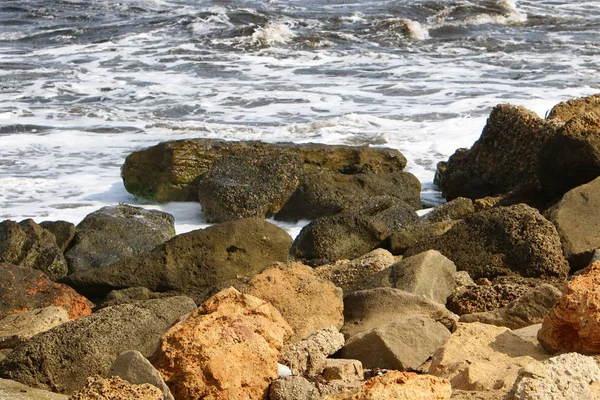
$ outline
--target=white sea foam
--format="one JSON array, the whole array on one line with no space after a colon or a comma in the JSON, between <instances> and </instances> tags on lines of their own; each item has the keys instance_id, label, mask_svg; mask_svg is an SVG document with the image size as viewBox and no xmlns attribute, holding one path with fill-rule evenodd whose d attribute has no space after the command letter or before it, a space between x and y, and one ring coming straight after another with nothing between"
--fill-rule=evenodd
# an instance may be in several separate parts
<instances>
[{"instance_id":1,"label":"white sea foam","mask_svg":"<svg viewBox=\"0 0 600 400\"><path fill-rule=\"evenodd\" d=\"M252 33L251 40L253 43L257 43L270 45L277 44L283 44L287 43L294 38L294 34L287 25L280 23L270 23L265 26L256 28L254 32Z\"/></svg>"}]
</instances>

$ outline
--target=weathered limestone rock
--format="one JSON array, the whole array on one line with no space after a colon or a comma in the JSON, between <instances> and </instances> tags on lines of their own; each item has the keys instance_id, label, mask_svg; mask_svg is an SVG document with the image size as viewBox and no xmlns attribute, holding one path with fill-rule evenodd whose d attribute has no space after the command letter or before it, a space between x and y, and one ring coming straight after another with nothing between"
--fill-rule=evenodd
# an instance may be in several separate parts
<instances>
[{"instance_id":1,"label":"weathered limestone rock","mask_svg":"<svg viewBox=\"0 0 600 400\"><path fill-rule=\"evenodd\" d=\"M574 351L585 354L600 354L600 262L595 262L572 280L566 283L563 290L563 295L543 321L542 327L538 333L538 339L545 348L552 352L569 352Z\"/></svg>"},{"instance_id":2,"label":"weathered limestone rock","mask_svg":"<svg viewBox=\"0 0 600 400\"><path fill-rule=\"evenodd\" d=\"M542 322L544 318L561 296L561 292L556 287L547 284L543 284L538 287L524 294L517 299L503 307L491 311L462 315L458 322L479 322L492 325L507 327L514 330Z\"/></svg>"},{"instance_id":3,"label":"weathered limestone rock","mask_svg":"<svg viewBox=\"0 0 600 400\"><path fill-rule=\"evenodd\" d=\"M392 288L377 288L355 292L344 297L344 325L341 331L347 339L357 334L367 332L375 328L386 325L397 320L417 316L428 317L443 324L448 330L452 329L458 317L449 312L444 306L423 297Z\"/></svg>"},{"instance_id":4,"label":"weathered limestone rock","mask_svg":"<svg viewBox=\"0 0 600 400\"><path fill-rule=\"evenodd\" d=\"M370 379L357 389L340 393L336 395L324 397L327 400L449 400L452 393L452 388L447 380L428 375L420 375L410 372L390 371L384 375L375 377Z\"/></svg>"},{"instance_id":5,"label":"weathered limestone rock","mask_svg":"<svg viewBox=\"0 0 600 400\"><path fill-rule=\"evenodd\" d=\"M67 248L74 237L76 229L74 224L66 221L57 220L59 221L42 221L39 225L50 232L55 236L57 246L64 252Z\"/></svg>"},{"instance_id":6,"label":"weathered limestone rock","mask_svg":"<svg viewBox=\"0 0 600 400\"><path fill-rule=\"evenodd\" d=\"M542 146L539 156L539 177L543 194L550 199L558 198L571 189L591 181L600 175L600 115L589 113L572 118L550 139Z\"/></svg>"},{"instance_id":7,"label":"weathered limestone rock","mask_svg":"<svg viewBox=\"0 0 600 400\"><path fill-rule=\"evenodd\" d=\"M180 316L194 310L196 306L192 299L185 297L172 297L164 299L143 301L136 303L106 308L86 317L63 324L33 337L8 354L7 358L0 362L0 377L13 379L30 386L55 391L61 393L70 393L83 387L88 376L105 374L119 354L127 350L137 350L146 355L154 350L161 334Z\"/></svg>"},{"instance_id":8,"label":"weathered limestone rock","mask_svg":"<svg viewBox=\"0 0 600 400\"><path fill-rule=\"evenodd\" d=\"M107 377L117 376L126 381L135 385L147 383L159 389L163 396L163 400L174 400L171 392L158 371L154 367L139 351L129 350L120 354L114 362L107 373Z\"/></svg>"},{"instance_id":9,"label":"weathered limestone rock","mask_svg":"<svg viewBox=\"0 0 600 400\"><path fill-rule=\"evenodd\" d=\"M110 291L99 306L101 308L141 300L147 300L161 297L160 293L153 292L146 288L142 286L133 287L124 289Z\"/></svg>"},{"instance_id":10,"label":"weathered limestone rock","mask_svg":"<svg viewBox=\"0 0 600 400\"><path fill-rule=\"evenodd\" d=\"M112 290L138 286L143 286L155 292L175 291L192 296L199 302L205 299L212 289L240 275L251 277L258 273L267 266L278 261L287 261L291 238L285 230L262 219L243 219L214 225L207 228L178 235L150 252L110 266L68 276L62 280L80 293L92 297L102 297Z\"/></svg>"},{"instance_id":11,"label":"weathered limestone rock","mask_svg":"<svg viewBox=\"0 0 600 400\"><path fill-rule=\"evenodd\" d=\"M272 383L269 389L269 400L320 400L321 398L317 389L314 384L313 384L306 379L300 376L289 376L277 379Z\"/></svg>"},{"instance_id":12,"label":"weathered limestone rock","mask_svg":"<svg viewBox=\"0 0 600 400\"><path fill-rule=\"evenodd\" d=\"M278 362L289 367L292 371L294 375L309 376L314 376L320 374L325 367L327 357L333 354L339 350L344 346L344 337L336 327L328 327L314 332L304 339L298 342L286 345L281 351Z\"/></svg>"},{"instance_id":13,"label":"weathered limestone rock","mask_svg":"<svg viewBox=\"0 0 600 400\"><path fill-rule=\"evenodd\" d=\"M597 211L600 207L600 177L586 184L577 187L564 194L561 200L550 209L547 214L549 219L556 227L562 243L564 253L572 268L577 269L585 267L589 262L594 251L600 247L600 216Z\"/></svg>"},{"instance_id":14,"label":"weathered limestone rock","mask_svg":"<svg viewBox=\"0 0 600 400\"><path fill-rule=\"evenodd\" d=\"M319 278L312 268L296 262L284 264L277 264L264 270L250 281L249 286L243 292L270 302L279 311L295 332L289 340L293 342L300 340L320 329L335 326L338 330L343 324L343 304L341 291L333 285L330 281Z\"/></svg>"},{"instance_id":15,"label":"weathered limestone rock","mask_svg":"<svg viewBox=\"0 0 600 400\"><path fill-rule=\"evenodd\" d=\"M322 374L323 378L328 381L341 380L347 381L364 380L364 373L362 364L359 360L351 359L327 359Z\"/></svg>"},{"instance_id":16,"label":"weathered limestone rock","mask_svg":"<svg viewBox=\"0 0 600 400\"><path fill-rule=\"evenodd\" d=\"M429 250L422 253L406 258L395 264L389 269L390 273L389 277L392 287L403 290L410 293L421 295L434 301L445 305L448 297L453 291L455 286L454 275L456 272L456 267L454 263L439 252L435 250Z\"/></svg>"},{"instance_id":17,"label":"weathered limestone rock","mask_svg":"<svg viewBox=\"0 0 600 400\"><path fill-rule=\"evenodd\" d=\"M182 321L176 324L163 335L158 350L151 359L165 380L175 398L180 399L194 398L233 399L266 399L269 384L278 377L277 368L277 358L285 340L292 334L292 330L277 310L267 302L253 296L242 294L231 287L222 291L210 298Z\"/></svg>"},{"instance_id":18,"label":"weathered limestone rock","mask_svg":"<svg viewBox=\"0 0 600 400\"><path fill-rule=\"evenodd\" d=\"M360 360L364 367L373 369L374 368L402 370L415 370L429 358L433 352L443 345L450 336L450 332L440 323L426 317L411 317L413 318L398 319L386 325L381 326L370 331L352 336L346 343L341 353L342 357Z\"/></svg>"},{"instance_id":19,"label":"weathered limestone rock","mask_svg":"<svg viewBox=\"0 0 600 400\"><path fill-rule=\"evenodd\" d=\"M397 255L401 255L405 253L407 249L422 241L443 235L459 221L455 220L453 221L447 221L431 223L427 223L423 225L418 225L399 229L392 232L389 239L389 247L392 254Z\"/></svg>"},{"instance_id":20,"label":"weathered limestone rock","mask_svg":"<svg viewBox=\"0 0 600 400\"><path fill-rule=\"evenodd\" d=\"M271 216L280 210L298 186L302 169L302 160L298 155L278 149L241 149L240 151L224 156L213 164L208 173L201 178L198 185L198 196L205 218L210 222L223 222L235 219L253 217L263 218Z\"/></svg>"},{"instance_id":21,"label":"weathered limestone rock","mask_svg":"<svg viewBox=\"0 0 600 400\"><path fill-rule=\"evenodd\" d=\"M70 319L68 313L62 307L49 306L44 308L9 315L0 320L0 348L13 348L23 343L33 336L69 321Z\"/></svg>"},{"instance_id":22,"label":"weathered limestone rock","mask_svg":"<svg viewBox=\"0 0 600 400\"><path fill-rule=\"evenodd\" d=\"M128 382L117 377L108 378L103 378L98 376L88 378L87 384L81 390L74 393L69 397L69 400L162 400L163 396L159 389L151 385L147 384L136 385Z\"/></svg>"},{"instance_id":23,"label":"weathered limestone rock","mask_svg":"<svg viewBox=\"0 0 600 400\"><path fill-rule=\"evenodd\" d=\"M56 244L56 237L50 232L41 227L31 219L27 219L17 223L10 220L5 220L0 223L0 263L8 263L38 270L45 273L50 279L55 280L66 275L68 270L66 261L61 250Z\"/></svg>"},{"instance_id":24,"label":"weathered limestone rock","mask_svg":"<svg viewBox=\"0 0 600 400\"><path fill-rule=\"evenodd\" d=\"M559 237L555 227L536 210L524 204L519 204L508 207L497 207L485 212L478 213L456 224L444 235L423 241L409 248L404 255L408 257L430 249L437 250L455 263L458 270L466 270L473 279L485 278L492 279L497 276L508 275L517 275L548 279L565 279L569 270L569 266L563 254Z\"/></svg>"},{"instance_id":25,"label":"weathered limestone rock","mask_svg":"<svg viewBox=\"0 0 600 400\"><path fill-rule=\"evenodd\" d=\"M449 379L453 389L480 391L504 389L508 390L516 379L519 369L536 360L544 360L550 356L530 342L518 337L507 328L484 324L476 323L458 323L457 329L444 345L434 353L428 373Z\"/></svg>"},{"instance_id":26,"label":"weathered limestone rock","mask_svg":"<svg viewBox=\"0 0 600 400\"><path fill-rule=\"evenodd\" d=\"M0 307L0 318L13 314L25 311L29 311L50 306L64 307L72 320L81 316L90 314L92 310L92 303L68 286L52 282L41 272L33 269L16 266L9 264L0 263Z\"/></svg>"},{"instance_id":27,"label":"weathered limestone rock","mask_svg":"<svg viewBox=\"0 0 600 400\"><path fill-rule=\"evenodd\" d=\"M547 119L554 119L566 122L575 117L591 113L593 113L600 116L600 94L590 96L572 99L565 102L559 103L552 108L548 115Z\"/></svg>"},{"instance_id":28,"label":"weathered limestone rock","mask_svg":"<svg viewBox=\"0 0 600 400\"><path fill-rule=\"evenodd\" d=\"M149 210L125 204L104 207L87 215L77 226L75 236L69 249L65 254L69 267L69 274L87 271L91 269L104 267L121 261L128 257L134 256L148 252L158 245L175 236L174 219L172 215L156 210Z\"/></svg>"},{"instance_id":29,"label":"weathered limestone rock","mask_svg":"<svg viewBox=\"0 0 600 400\"><path fill-rule=\"evenodd\" d=\"M542 362L535 361L521 369L512 389L507 396L505 400L525 400L534 399L538 400L571 399L600 399L600 368L594 358L575 353L566 353Z\"/></svg>"},{"instance_id":30,"label":"weathered limestone rock","mask_svg":"<svg viewBox=\"0 0 600 400\"><path fill-rule=\"evenodd\" d=\"M475 213L474 203L470 198L459 197L450 201L435 207L435 208L425 215L423 217L423 221L430 223L434 223L450 221L463 219L470 216Z\"/></svg>"},{"instance_id":31,"label":"weathered limestone rock","mask_svg":"<svg viewBox=\"0 0 600 400\"><path fill-rule=\"evenodd\" d=\"M371 251L380 246L389 234L384 222L373 220L372 218L352 215L337 215L335 216L318 218L304 227L294 241L290 251L291 256L296 259L310 261L316 264L330 263L339 260L356 258Z\"/></svg>"},{"instance_id":32,"label":"weathered limestone rock","mask_svg":"<svg viewBox=\"0 0 600 400\"><path fill-rule=\"evenodd\" d=\"M458 149L447 162L439 164L435 182L441 189L446 198L450 200L460 196L475 199L509 192L520 185L536 185L538 181L538 154L544 142L554 135L561 123L544 120L528 109L507 104L500 104L493 109L480 137L470 149Z\"/></svg>"},{"instance_id":33,"label":"weathered limestone rock","mask_svg":"<svg viewBox=\"0 0 600 400\"><path fill-rule=\"evenodd\" d=\"M369 278L386 269L396 262L394 257L389 251L379 248L353 260L340 260L332 264L321 265L314 269L316 274L322 278L327 279L336 286L341 288L344 294L348 294L360 290L371 288L368 284Z\"/></svg>"},{"instance_id":34,"label":"weathered limestone rock","mask_svg":"<svg viewBox=\"0 0 600 400\"><path fill-rule=\"evenodd\" d=\"M68 396L47 391L33 388L27 386L12 380L0 379L0 398L8 400L68 400Z\"/></svg>"}]
</instances>

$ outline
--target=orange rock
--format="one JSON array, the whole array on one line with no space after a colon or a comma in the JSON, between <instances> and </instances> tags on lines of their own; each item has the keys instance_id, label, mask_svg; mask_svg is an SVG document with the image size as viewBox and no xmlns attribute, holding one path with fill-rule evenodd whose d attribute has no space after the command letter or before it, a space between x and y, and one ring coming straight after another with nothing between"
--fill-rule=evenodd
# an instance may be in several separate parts
<instances>
[{"instance_id":1,"label":"orange rock","mask_svg":"<svg viewBox=\"0 0 600 400\"><path fill-rule=\"evenodd\" d=\"M358 388L350 391L346 391L332 396L325 397L326 400L446 400L450 399L452 392L451 386L449 380L428 375L420 375L411 372L391 371L384 375L371 378Z\"/></svg>"},{"instance_id":2,"label":"orange rock","mask_svg":"<svg viewBox=\"0 0 600 400\"><path fill-rule=\"evenodd\" d=\"M163 335L158 349L151 361L160 372L175 398L182 399L197 399L201 398L222 399L266 399L269 384L277 377L277 359L284 342L293 332L279 312L270 304L253 296L243 294L232 288L221 291L209 299Z\"/></svg>"},{"instance_id":3,"label":"orange rock","mask_svg":"<svg viewBox=\"0 0 600 400\"><path fill-rule=\"evenodd\" d=\"M4 263L0 263L0 307L0 318L17 313L52 306L63 307L72 319L91 314L93 304L87 299L76 292L68 286L54 282L41 272L30 268L26 268Z\"/></svg>"},{"instance_id":4,"label":"orange rock","mask_svg":"<svg viewBox=\"0 0 600 400\"><path fill-rule=\"evenodd\" d=\"M577 352L585 354L600 354L600 261L594 263L584 270L563 288L563 295L544 320L537 336L540 343L549 351L572 352Z\"/></svg>"}]
</instances>

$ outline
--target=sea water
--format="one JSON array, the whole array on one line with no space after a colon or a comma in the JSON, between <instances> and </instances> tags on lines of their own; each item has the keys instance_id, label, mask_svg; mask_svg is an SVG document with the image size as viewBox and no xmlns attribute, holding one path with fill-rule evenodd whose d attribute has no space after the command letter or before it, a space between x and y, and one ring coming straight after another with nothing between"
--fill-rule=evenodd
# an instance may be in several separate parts
<instances>
[{"instance_id":1,"label":"sea water","mask_svg":"<svg viewBox=\"0 0 600 400\"><path fill-rule=\"evenodd\" d=\"M124 202L172 212L179 233L206 226L198 203L150 204L125 192L119 170L127 154L169 139L202 138L383 146L399 149L408 159L408 168L423 184L422 199L428 203L443 201L432 182L437 162L448 158L458 147L470 147L479 136L492 107L500 103L520 104L543 116L556 102L600 92L600 1L490 1L293 0L1 0L0 5L0 219L66 220L77 224L86 214L104 206ZM282 225L294 235L305 222Z\"/></svg>"}]
</instances>

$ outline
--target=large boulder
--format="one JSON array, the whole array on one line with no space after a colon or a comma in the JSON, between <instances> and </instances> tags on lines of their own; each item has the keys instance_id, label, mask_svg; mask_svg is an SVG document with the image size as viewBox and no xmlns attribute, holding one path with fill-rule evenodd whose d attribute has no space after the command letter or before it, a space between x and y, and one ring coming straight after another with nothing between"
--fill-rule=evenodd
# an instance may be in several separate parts
<instances>
[{"instance_id":1,"label":"large boulder","mask_svg":"<svg viewBox=\"0 0 600 400\"><path fill-rule=\"evenodd\" d=\"M397 255L403 255L408 248L422 241L443 235L454 225L460 221L458 220L453 220L451 221L446 221L430 223L424 223L421 225L416 225L397 229L391 232L389 239L389 249L392 254Z\"/></svg>"},{"instance_id":2,"label":"large boulder","mask_svg":"<svg viewBox=\"0 0 600 400\"><path fill-rule=\"evenodd\" d=\"M243 292L270 302L282 315L293 329L294 333L289 341L293 342L303 339L313 332L334 325L338 330L343 324L343 304L341 291L333 285L330 281L319 278L312 268L299 263L280 264L269 267L253 278Z\"/></svg>"},{"instance_id":3,"label":"large boulder","mask_svg":"<svg viewBox=\"0 0 600 400\"><path fill-rule=\"evenodd\" d=\"M476 323L458 323L457 329L444 345L433 354L431 363L428 373L437 376L448 379L451 383L453 389L458 389L476 391L483 391L504 389L506 391L512 386L521 368L536 360L544 360L549 357L544 351L531 342L521 338L507 328L484 324Z\"/></svg>"},{"instance_id":4,"label":"large boulder","mask_svg":"<svg viewBox=\"0 0 600 400\"><path fill-rule=\"evenodd\" d=\"M0 398L8 400L68 400L68 396L50 392L49 391L32 388L15 381L3 379L0 378Z\"/></svg>"},{"instance_id":5,"label":"large boulder","mask_svg":"<svg viewBox=\"0 0 600 400\"><path fill-rule=\"evenodd\" d=\"M149 210L125 204L104 207L87 215L76 227L76 233L69 249L65 254L69 267L69 274L83 272L95 268L101 268L121 261L126 258L148 252L158 245L175 236L174 219L172 215L156 210Z\"/></svg>"},{"instance_id":6,"label":"large boulder","mask_svg":"<svg viewBox=\"0 0 600 400\"><path fill-rule=\"evenodd\" d=\"M345 214L319 218L306 225L297 236L290 250L291 257L315 264L324 264L333 262L337 260L356 258L380 246L388 236L388 231L384 223L369 217Z\"/></svg>"},{"instance_id":7,"label":"large boulder","mask_svg":"<svg viewBox=\"0 0 600 400\"><path fill-rule=\"evenodd\" d=\"M50 279L55 280L66 275L68 271L67 264L62 251L57 245L55 236L49 231L43 228L32 220L28 219L17 223L10 220L5 220L0 223L0 262L8 263L38 270L45 273Z\"/></svg>"},{"instance_id":8,"label":"large boulder","mask_svg":"<svg viewBox=\"0 0 600 400\"><path fill-rule=\"evenodd\" d=\"M50 232L55 236L56 243L63 252L65 252L74 237L76 229L74 224L67 221L58 220L56 221L42 221L39 225Z\"/></svg>"},{"instance_id":9,"label":"large boulder","mask_svg":"<svg viewBox=\"0 0 600 400\"><path fill-rule=\"evenodd\" d=\"M69 314L61 307L50 306L40 309L12 314L0 319L0 349L7 348L13 348L25 342L33 336L69 321Z\"/></svg>"},{"instance_id":10,"label":"large boulder","mask_svg":"<svg viewBox=\"0 0 600 400\"><path fill-rule=\"evenodd\" d=\"M458 318L448 311L445 307L422 296L409 293L394 288L377 288L368 290L357 291L344 297L344 325L341 330L345 337L349 338L357 334L367 332L375 328L386 325L400 319L418 316L428 317L443 324L450 331Z\"/></svg>"},{"instance_id":11,"label":"large boulder","mask_svg":"<svg viewBox=\"0 0 600 400\"><path fill-rule=\"evenodd\" d=\"M114 362L107 373L108 377L116 376L130 383L137 385L146 383L156 387L162 392L163 400L174 400L174 399L168 387L157 369L151 364L149 360L138 351L134 350L129 350L120 354Z\"/></svg>"},{"instance_id":12,"label":"large boulder","mask_svg":"<svg viewBox=\"0 0 600 400\"><path fill-rule=\"evenodd\" d=\"M528 109L507 104L500 104L493 109L480 137L469 150L462 148L457 150L447 162L439 164L435 182L448 200L462 196L474 199L499 194L507 193L519 186L526 185L538 185L538 154L542 145L554 134L561 123L544 120Z\"/></svg>"},{"instance_id":13,"label":"large boulder","mask_svg":"<svg viewBox=\"0 0 600 400\"><path fill-rule=\"evenodd\" d=\"M547 118L559 120L566 122L575 117L590 113L595 114L600 117L600 94L590 96L572 99L565 102L561 102L554 106L548 114Z\"/></svg>"},{"instance_id":14,"label":"large boulder","mask_svg":"<svg viewBox=\"0 0 600 400\"><path fill-rule=\"evenodd\" d=\"M584 114L571 119L550 139L542 146L539 156L539 177L543 194L550 199L558 198L571 189L591 181L600 175L600 116L596 114Z\"/></svg>"},{"instance_id":15,"label":"large boulder","mask_svg":"<svg viewBox=\"0 0 600 400\"><path fill-rule=\"evenodd\" d=\"M416 370L430 357L433 352L443 345L450 335L448 329L438 322L426 317L417 316L409 318L397 319L393 322L353 336L347 341L341 352L341 357L360 360L364 368L374 368L404 370Z\"/></svg>"},{"instance_id":16,"label":"large boulder","mask_svg":"<svg viewBox=\"0 0 600 400\"><path fill-rule=\"evenodd\" d=\"M286 231L262 219L243 219L214 225L202 230L198 230L178 235L149 252L110 266L68 276L62 281L88 297L102 297L112 290L138 286L142 286L156 292L175 291L191 295L200 302L215 288L239 275L252 277L269 265L278 261L287 261L291 238Z\"/></svg>"},{"instance_id":17,"label":"large boulder","mask_svg":"<svg viewBox=\"0 0 600 400\"><path fill-rule=\"evenodd\" d=\"M224 156L220 160L216 161L206 175L198 183L198 195L205 218L210 222L222 222L241 218L256 217L261 218L270 217L281 209L299 184L302 167L302 161L298 155L278 149L242 149L238 152Z\"/></svg>"},{"instance_id":18,"label":"large boulder","mask_svg":"<svg viewBox=\"0 0 600 400\"><path fill-rule=\"evenodd\" d=\"M563 295L544 320L537 336L540 343L548 350L554 352L569 352L574 351L585 354L600 354L600 262L595 262L572 280L567 282L563 290Z\"/></svg>"},{"instance_id":19,"label":"large boulder","mask_svg":"<svg viewBox=\"0 0 600 400\"><path fill-rule=\"evenodd\" d=\"M566 193L559 202L552 207L547 213L549 219L556 227L561 240L564 253L572 269L580 269L588 264L594 251L600 247L600 216L598 212L600 208L600 177L590 182L575 188Z\"/></svg>"},{"instance_id":20,"label":"large boulder","mask_svg":"<svg viewBox=\"0 0 600 400\"><path fill-rule=\"evenodd\" d=\"M459 322L479 322L499 326L503 326L512 329L518 329L535 324L541 323L550 310L561 296L560 290L553 286L547 284L543 284L538 287L524 294L515 300L503 307L490 311L467 314L460 317Z\"/></svg>"},{"instance_id":21,"label":"large boulder","mask_svg":"<svg viewBox=\"0 0 600 400\"><path fill-rule=\"evenodd\" d=\"M54 282L41 272L33 269L0 263L0 307L0 318L13 314L25 311L29 311L50 306L64 307L72 320L91 313L93 304L86 298L80 295L68 286Z\"/></svg>"},{"instance_id":22,"label":"large boulder","mask_svg":"<svg viewBox=\"0 0 600 400\"><path fill-rule=\"evenodd\" d=\"M422 217L423 221L427 223L435 223L444 222L463 219L470 216L475 213L475 207L472 199L461 197L457 197L457 198L442 204L435 207L429 212Z\"/></svg>"},{"instance_id":23,"label":"large boulder","mask_svg":"<svg viewBox=\"0 0 600 400\"><path fill-rule=\"evenodd\" d=\"M196 310L166 332L161 339L159 347L151 360L160 372L175 398L184 399L214 398L219 399L266 399L269 384L277 378L277 359L284 342L291 334L292 330L277 310L267 302L252 296L243 294L230 287L218 293L206 301Z\"/></svg>"},{"instance_id":24,"label":"large boulder","mask_svg":"<svg viewBox=\"0 0 600 400\"><path fill-rule=\"evenodd\" d=\"M409 248L405 253L405 257L417 254L430 249L437 250L456 264L457 269L467 271L473 279L485 278L490 279L504 275L520 275L524 277L532 277L563 280L567 277L569 266L563 254L560 239L555 227L536 210L524 204L519 204L508 207L498 207L474 215L456 224L442 236L424 240Z\"/></svg>"},{"instance_id":25,"label":"large boulder","mask_svg":"<svg viewBox=\"0 0 600 400\"><path fill-rule=\"evenodd\" d=\"M143 301L136 303L105 308L89 316L69 322L37 335L24 344L13 350L0 364L0 377L16 380L27 385L62 393L70 393L80 389L85 385L87 377L97 374L105 375L119 354L127 350L137 350L146 356L155 349L160 337L177 318L194 310L196 306L192 299L185 297L172 297L164 299Z\"/></svg>"}]
</instances>

